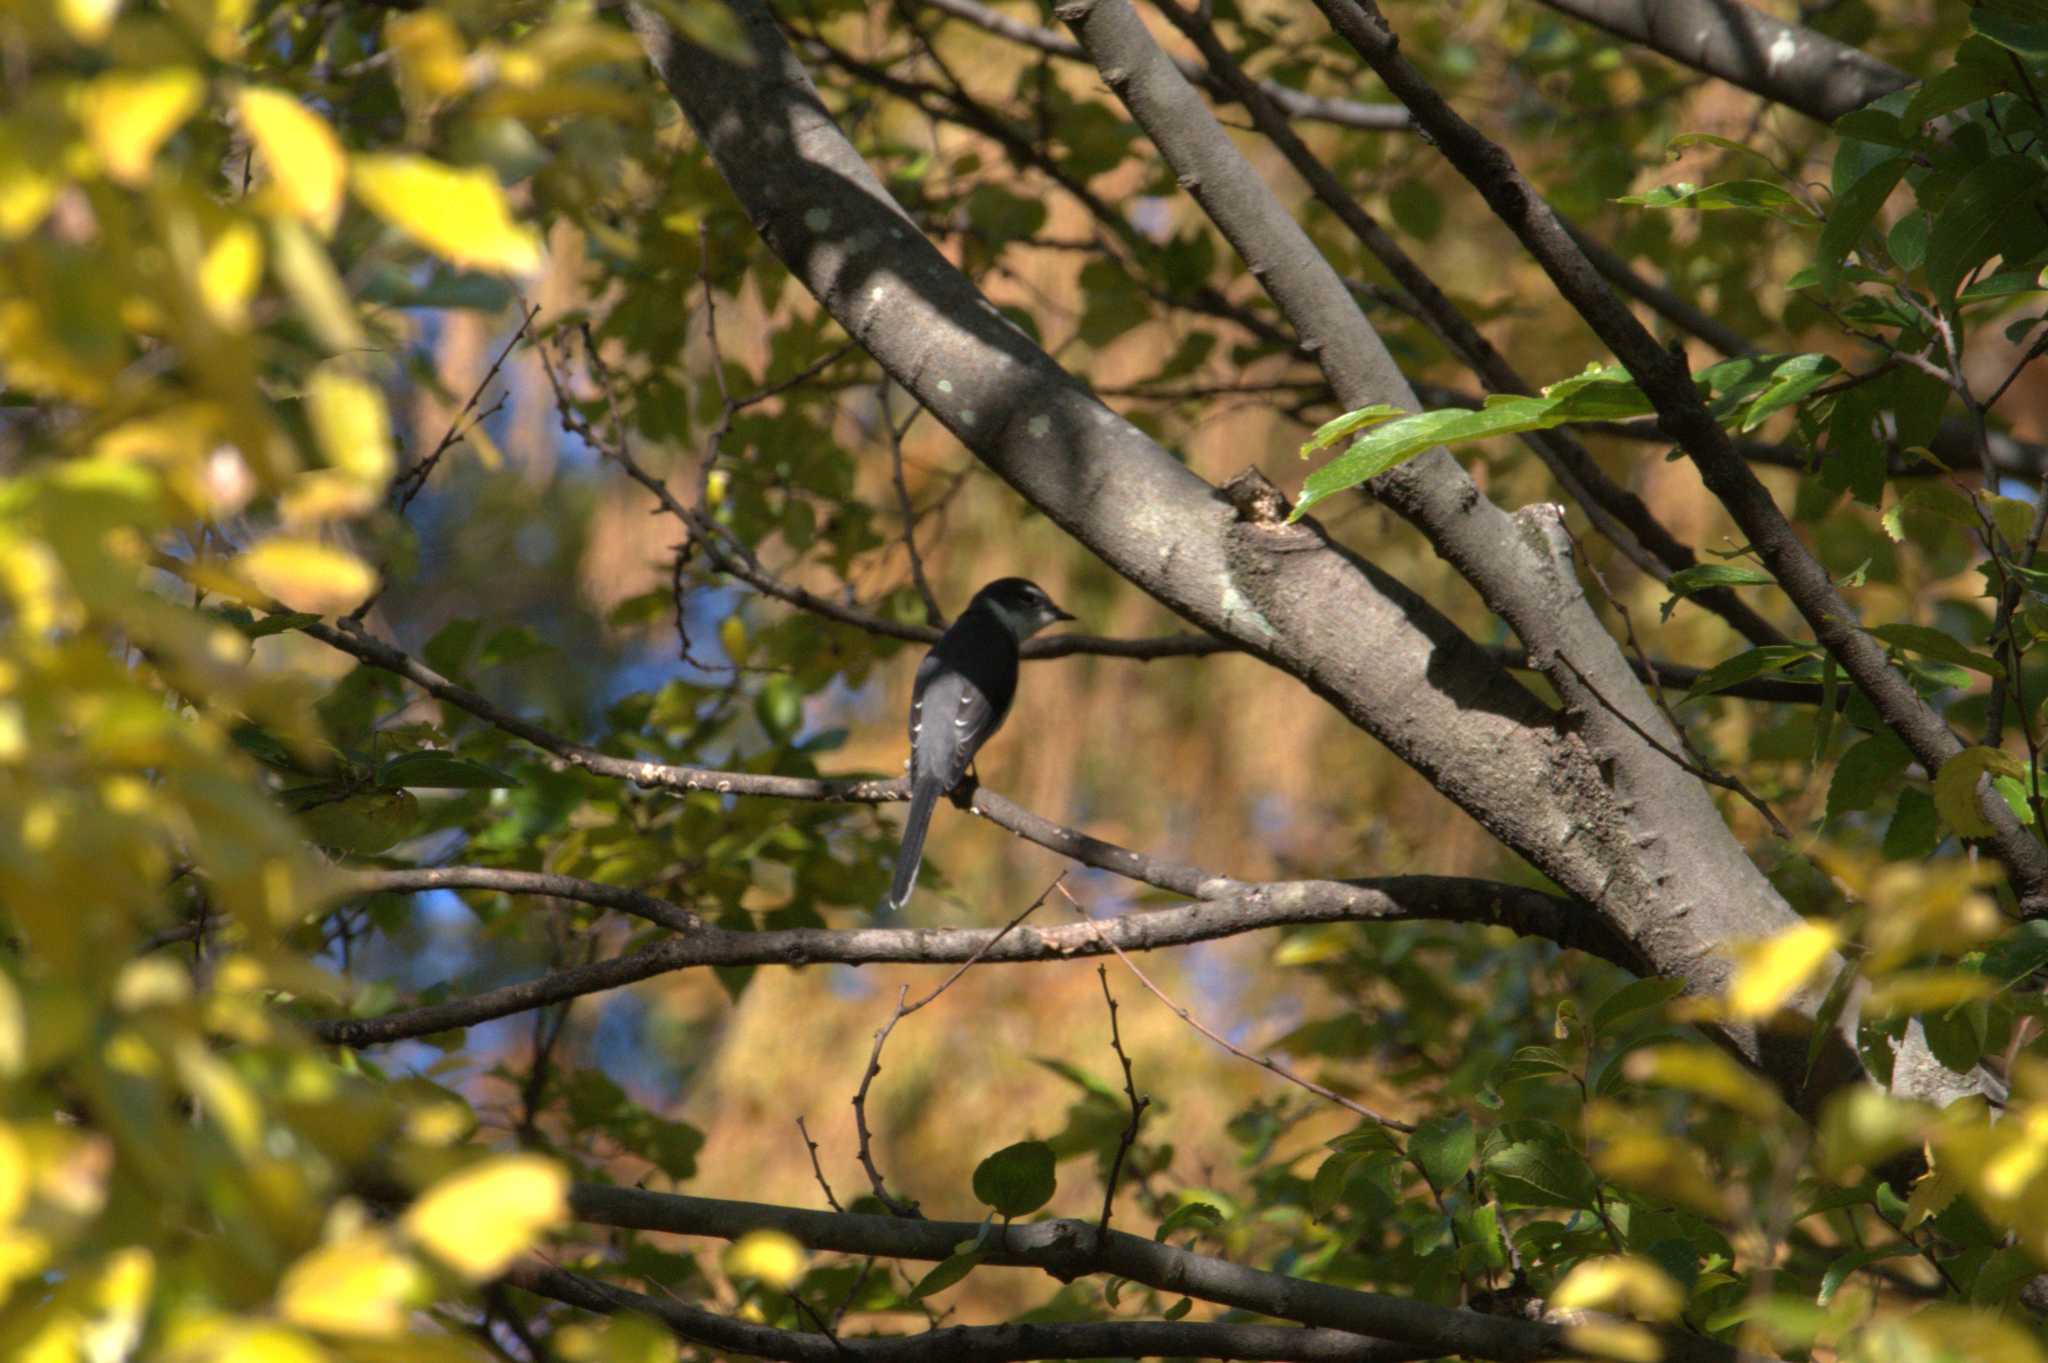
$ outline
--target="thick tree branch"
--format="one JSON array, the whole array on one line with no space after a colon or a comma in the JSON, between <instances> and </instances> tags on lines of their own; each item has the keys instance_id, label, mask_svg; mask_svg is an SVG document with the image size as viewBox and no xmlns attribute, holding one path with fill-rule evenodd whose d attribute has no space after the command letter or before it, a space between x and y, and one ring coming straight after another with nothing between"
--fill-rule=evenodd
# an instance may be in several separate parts
<instances>
[{"instance_id":1,"label":"thick tree branch","mask_svg":"<svg viewBox=\"0 0 2048 1363\"><path fill-rule=\"evenodd\" d=\"M1579 586L1560 507L1532 506L1510 517L1481 494L1457 461L1439 447L1371 481L1369 491L1418 527L1528 646L1532 658L1564 701L1571 734L1548 758L1557 783L1574 787L1574 837L1598 855L1598 873L1590 880L1551 872L1563 889L1594 904L1658 973L1675 976L1700 993L1719 989L1728 971L1725 943L1787 931L1799 921L1731 834L1710 794L1697 779L1662 756L1681 745L1665 716L1644 690ZM1236 149L1200 98L1167 60L1127 0L1069 0L1056 9L1190 193L1213 219L1315 354L1343 406L1417 406L1412 390L1324 258ZM1779 1039L1753 1027L1724 1026L1721 1033L1730 1046L1773 1075L1794 1107L1812 1114L1820 1094L1858 1072L1849 1031L1836 1030L1815 1070L1775 1049Z\"/></svg>"},{"instance_id":2,"label":"thick tree branch","mask_svg":"<svg viewBox=\"0 0 2048 1363\"><path fill-rule=\"evenodd\" d=\"M1373 104L1311 95L1273 81L1261 81L1258 89L1289 117L1369 131L1409 131L1413 126L1406 109L1398 104ZM1077 44L1054 31L1016 19L976 0L915 0L921 6L955 17L987 32L1052 55L1075 61L1087 60ZM1237 99L1229 84L1194 61L1179 59L1177 63L1186 77L1226 102Z\"/></svg>"},{"instance_id":3,"label":"thick tree branch","mask_svg":"<svg viewBox=\"0 0 2048 1363\"><path fill-rule=\"evenodd\" d=\"M535 1264L518 1265L504 1280L513 1287L593 1312L633 1311L663 1323L682 1341L754 1357L800 1363L1007 1363L1018 1360L1151 1356L1259 1360L1292 1363L1394 1363L1430 1356L1430 1350L1335 1330L1272 1325L1122 1320L939 1327L909 1336L837 1335L789 1330L716 1314L674 1299L635 1292L581 1274Z\"/></svg>"},{"instance_id":4,"label":"thick tree branch","mask_svg":"<svg viewBox=\"0 0 2048 1363\"><path fill-rule=\"evenodd\" d=\"M1784 22L1732 0L1543 0L1549 7L1647 47L1672 60L1829 123L1879 97L1910 84L1914 78L1876 58L1812 30Z\"/></svg>"},{"instance_id":5,"label":"thick tree branch","mask_svg":"<svg viewBox=\"0 0 2048 1363\"><path fill-rule=\"evenodd\" d=\"M323 1042L356 1047L383 1044L473 1025L680 970L715 966L843 964L1021 964L1165 949L1282 926L1420 920L1495 925L1595 954L1632 969L1641 966L1627 945L1588 906L1523 887L1471 879L1421 876L1250 884L1214 879L1197 903L1126 913L1115 918L1002 930L984 927L734 930L703 923L680 906L634 892L559 875L488 868L453 867L364 872L354 882L362 893L464 888L543 895L620 909L650 921L690 921L678 935L608 960L568 968L470 996L369 1018L330 1018L310 1024Z\"/></svg>"},{"instance_id":6,"label":"thick tree branch","mask_svg":"<svg viewBox=\"0 0 2048 1363\"><path fill-rule=\"evenodd\" d=\"M1641 386L1657 409L1661 427L1681 446L1825 647L1930 773L1963 748L1940 716L1890 663L1880 642L1864 632L1826 569L1803 542L1702 401L1682 357L1662 348L1604 282L1506 152L1460 116L1398 50L1398 40L1370 0L1315 0L1334 27L1411 110L1439 150L1481 194ZM1986 783L1979 806L1996 831L1989 842L2006 866L2023 906L2048 905L2048 852Z\"/></svg>"},{"instance_id":7,"label":"thick tree branch","mask_svg":"<svg viewBox=\"0 0 2048 1363\"><path fill-rule=\"evenodd\" d=\"M1161 0L1164 12L1197 46L1215 74L1246 107L1259 131L1275 145L1320 200L1405 290L1426 324L1473 372L1491 393L1534 394L1533 387L1463 314L1436 283L1346 189L1293 130L1284 115L1247 76L1221 42L1206 14L1183 8L1172 0ZM1597 528L1643 570L1660 581L1699 562L1693 551L1673 536L1641 499L1609 478L1575 435L1563 429L1531 434L1526 440L1565 490L1585 509ZM1784 636L1727 588L1697 592L1695 603L1719 615L1754 645L1784 643Z\"/></svg>"},{"instance_id":8,"label":"thick tree branch","mask_svg":"<svg viewBox=\"0 0 2048 1363\"><path fill-rule=\"evenodd\" d=\"M1733 329L1713 319L1670 290L1643 277L1628 262L1567 221L1599 269L1620 288L1672 322L1731 356L1751 350L1749 340ZM1088 60L1078 44L1056 32L1007 16L974 0L918 0L928 6L963 19L1001 37L1068 60ZM1257 87L1290 118L1357 127L1377 127L1385 107L1305 95L1275 82L1261 81ZM1237 97L1219 71L1188 75L1218 98L1235 101ZM1186 74L1194 64L1176 60Z\"/></svg>"},{"instance_id":9,"label":"thick tree branch","mask_svg":"<svg viewBox=\"0 0 2048 1363\"><path fill-rule=\"evenodd\" d=\"M1117 1230L1099 1236L1093 1222L1056 1220L1012 1225L987 1239L988 1265L1040 1268L1064 1281L1091 1274L1111 1274L1166 1291L1308 1326L1343 1330L1444 1354L1519 1362L1588 1355L1588 1347L1573 1344L1571 1326L1488 1315L1304 1280L1210 1257ZM577 1183L571 1193L572 1215L595 1225L729 1239L760 1229L780 1230L811 1249L925 1261L948 1259L960 1243L980 1235L978 1224L811 1211L804 1209ZM1658 1330L1654 1335L1665 1363L1762 1363L1758 1356L1689 1333Z\"/></svg>"},{"instance_id":10,"label":"thick tree branch","mask_svg":"<svg viewBox=\"0 0 2048 1363\"><path fill-rule=\"evenodd\" d=\"M738 61L692 43L645 6L629 10L649 56L766 242L848 333L993 470L1105 562L1184 617L1296 677L1375 737L1568 893L1596 905L1655 971L1674 974L1702 993L1722 988L1729 965L1716 949L1730 939L1776 933L1792 921L1782 902L1751 866L1698 783L1627 734L1624 747L1586 743L1606 712L1588 702L1558 719L1440 614L1399 582L1330 542L1313 523L1286 525L1276 497L1223 495L1104 406L1003 317L920 233L832 121L760 0L724 0L752 57ZM1603 647L1621 674L1606 694L1642 693L1591 612L1564 597L1572 574L1541 511L1504 527L1511 538L1544 546L1507 555L1545 579L1527 595L1557 602L1572 631L1560 642L1583 667ZM1729 1027L1721 1034L1805 1110L1859 1067L1838 1037L1810 1068L1805 1037ZM1445 515L1500 516L1483 498L1463 509L1453 493ZM1526 617L1516 624L1541 637L1558 631ZM1662 731L1652 706L1644 727ZM1474 549L1495 558L1497 540ZM1388 392L1401 378L1386 364Z\"/></svg>"}]
</instances>

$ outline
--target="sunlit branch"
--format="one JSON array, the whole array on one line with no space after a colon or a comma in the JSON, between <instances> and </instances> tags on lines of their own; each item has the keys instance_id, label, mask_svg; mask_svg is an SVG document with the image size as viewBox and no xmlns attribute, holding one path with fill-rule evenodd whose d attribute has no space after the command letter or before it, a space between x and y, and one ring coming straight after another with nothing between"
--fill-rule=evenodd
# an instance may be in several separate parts
<instances>
[{"instance_id":1,"label":"sunlit branch","mask_svg":"<svg viewBox=\"0 0 2048 1363\"><path fill-rule=\"evenodd\" d=\"M1065 1281L1091 1274L1113 1275L1177 1294L1303 1325L1337 1329L1424 1348L1424 1356L1454 1354L1488 1360L1536 1360L1586 1356L1569 1325L1509 1318L1309 1281L1194 1252L1115 1229L1099 1236L1093 1222L1054 1220L1010 1225L990 1234L984 1246L988 1265L1039 1268ZM571 1193L572 1214L580 1221L597 1225L731 1240L756 1229L781 1231L811 1249L927 1261L951 1258L959 1244L980 1237L980 1224L813 1211L791 1207L658 1193L594 1184L576 1184ZM1759 1363L1759 1356L1687 1332L1653 1330L1663 1363Z\"/></svg>"},{"instance_id":2,"label":"sunlit branch","mask_svg":"<svg viewBox=\"0 0 2048 1363\"><path fill-rule=\"evenodd\" d=\"M528 1263L514 1268L505 1281L525 1291L599 1314L632 1311L660 1322L682 1340L749 1356L798 1363L1006 1363L1016 1360L1152 1356L1260 1360L1282 1363L1393 1363L1430 1356L1434 1348L1379 1340L1346 1331L1281 1325L1119 1320L939 1327L912 1335L837 1335L785 1329L720 1315L677 1300L620 1288L580 1273Z\"/></svg>"},{"instance_id":3,"label":"sunlit branch","mask_svg":"<svg viewBox=\"0 0 2048 1363\"><path fill-rule=\"evenodd\" d=\"M1901 740L1931 772L1962 750L1963 744L1888 657L1881 642L1864 631L1825 567L1806 546L1705 404L1682 357L1659 344L1606 284L1505 150L1464 119L1399 50L1399 41L1371 0L1316 0L1331 25L1411 110L1443 156L1464 175L1627 369L1657 409L1660 425L1691 458L1708 489L1724 506L1814 633ZM2048 852L1986 783L1978 806L1995 831L1987 841L2005 865L2023 902L2048 902Z\"/></svg>"},{"instance_id":4,"label":"sunlit branch","mask_svg":"<svg viewBox=\"0 0 2048 1363\"><path fill-rule=\"evenodd\" d=\"M1588 906L1521 886L1459 877L1400 876L1343 881L1215 882L1198 902L1125 913L1114 918L1003 930L989 927L732 930L707 923L612 959L564 969L469 996L368 1018L331 1018L314 1021L310 1029L324 1042L352 1046L377 1045L451 1030L630 984L672 971L704 967L901 964L1028 964L1170 948L1284 926L1424 920L1502 926L1634 968L1640 964L1621 937ZM613 908L623 903L618 888L544 873L451 867L362 873L355 884L363 892L469 888L541 895ZM647 918L646 896L634 896L636 916ZM660 914L690 917L680 906L668 905Z\"/></svg>"}]
</instances>

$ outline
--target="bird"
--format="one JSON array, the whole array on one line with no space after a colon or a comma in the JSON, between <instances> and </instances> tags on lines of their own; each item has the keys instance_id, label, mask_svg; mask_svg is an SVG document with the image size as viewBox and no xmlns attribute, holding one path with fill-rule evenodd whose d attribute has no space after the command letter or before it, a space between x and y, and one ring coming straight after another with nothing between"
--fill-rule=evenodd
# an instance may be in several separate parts
<instances>
[{"instance_id":1,"label":"bird","mask_svg":"<svg viewBox=\"0 0 2048 1363\"><path fill-rule=\"evenodd\" d=\"M938 799L958 787L978 749L1001 727L1010 709L1018 681L1021 643L1047 626L1076 618L1055 604L1043 589L1021 577L1004 577L985 584L927 654L916 672L909 716L911 799L885 912L892 913L907 903L919 872L928 825Z\"/></svg>"}]
</instances>

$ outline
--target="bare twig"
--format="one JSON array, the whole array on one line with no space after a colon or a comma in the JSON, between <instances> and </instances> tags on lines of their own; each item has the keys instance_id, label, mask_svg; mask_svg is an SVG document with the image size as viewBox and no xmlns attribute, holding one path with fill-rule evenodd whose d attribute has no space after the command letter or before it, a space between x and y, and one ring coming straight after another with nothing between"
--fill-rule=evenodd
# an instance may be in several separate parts
<instances>
[{"instance_id":1,"label":"bare twig","mask_svg":"<svg viewBox=\"0 0 2048 1363\"><path fill-rule=\"evenodd\" d=\"M1066 872L1062 872L1038 896L934 989L914 1003L906 1003L908 986L903 986L891 1017L876 1033L869 1061L852 1101L858 1144L858 1157L877 1197L893 1215L916 1218L921 1215L915 1202L898 1202L888 1191L871 1152L871 1134L866 1117L866 1103L872 1082L881 1071L881 1053L888 1037L898 1022L928 1005L945 992L1042 904L1055 889L1061 889Z\"/></svg>"},{"instance_id":2,"label":"bare twig","mask_svg":"<svg viewBox=\"0 0 2048 1363\"><path fill-rule=\"evenodd\" d=\"M829 1206L835 1211L843 1211L823 1172L819 1159L819 1144L810 1137L803 1116L797 1116L796 1124L807 1147L815 1178L823 1192Z\"/></svg>"},{"instance_id":3,"label":"bare twig","mask_svg":"<svg viewBox=\"0 0 2048 1363\"><path fill-rule=\"evenodd\" d=\"M391 493L394 508L402 514L417 496L445 453L461 442L479 424L502 407L503 399L489 409L476 411L484 393L497 376L513 349L526 338L533 322L541 310L540 305L522 305L521 321L464 404L452 418L443 435L429 454L394 480Z\"/></svg>"},{"instance_id":4,"label":"bare twig","mask_svg":"<svg viewBox=\"0 0 2048 1363\"><path fill-rule=\"evenodd\" d=\"M1238 1047L1194 1017L1189 1010L1177 1004L1157 986L1111 938L1102 935L1102 941L1150 993L1196 1031L1229 1053L1269 1071L1286 1081L1377 1124L1405 1133L1413 1133L1414 1125L1380 1114L1349 1098L1313 1081L1305 1079L1271 1058L1255 1055ZM1085 911L1062 888L1062 892L1078 913ZM1100 924L1090 922L1100 935Z\"/></svg>"},{"instance_id":5,"label":"bare twig","mask_svg":"<svg viewBox=\"0 0 2048 1363\"><path fill-rule=\"evenodd\" d=\"M943 629L945 616L927 577L920 552L916 543L917 517L904 473L903 437L921 409L913 403L912 413L900 430L893 419L888 398L892 384L885 379L878 391L882 422L890 446L892 478L903 522L903 541L913 582L924 607L927 625L935 629Z\"/></svg>"},{"instance_id":6,"label":"bare twig","mask_svg":"<svg viewBox=\"0 0 2048 1363\"><path fill-rule=\"evenodd\" d=\"M1130 1121L1119 1141L1105 1181L1103 1206L1096 1228L1099 1243L1107 1237L1118 1179L1127 1156L1136 1143L1143 1114L1150 1102L1149 1097L1141 1097L1136 1090L1132 1064L1121 1043L1118 1021L1118 1005L1108 985L1106 967L1098 964L1098 976L1109 1012L1112 1048L1121 1065L1130 1112Z\"/></svg>"}]
</instances>

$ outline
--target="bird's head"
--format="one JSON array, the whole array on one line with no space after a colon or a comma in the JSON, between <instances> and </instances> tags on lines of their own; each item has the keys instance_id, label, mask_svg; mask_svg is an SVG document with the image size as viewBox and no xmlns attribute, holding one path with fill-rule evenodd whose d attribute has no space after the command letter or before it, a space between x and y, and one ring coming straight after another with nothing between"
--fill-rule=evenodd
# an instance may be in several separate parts
<instances>
[{"instance_id":1,"label":"bird's head","mask_svg":"<svg viewBox=\"0 0 2048 1363\"><path fill-rule=\"evenodd\" d=\"M982 609L994 614L1020 641L1057 622L1076 618L1057 606L1043 590L1028 580L1016 577L997 579L983 587L970 604L969 610Z\"/></svg>"}]
</instances>

